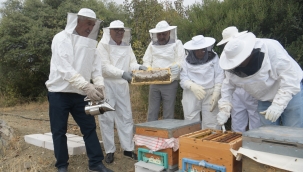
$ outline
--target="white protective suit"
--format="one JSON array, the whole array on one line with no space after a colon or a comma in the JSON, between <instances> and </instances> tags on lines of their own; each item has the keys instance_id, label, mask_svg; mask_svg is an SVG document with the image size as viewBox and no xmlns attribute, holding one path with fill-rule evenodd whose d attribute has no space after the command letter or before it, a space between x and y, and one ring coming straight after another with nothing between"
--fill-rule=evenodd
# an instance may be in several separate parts
<instances>
[{"instance_id":1,"label":"white protective suit","mask_svg":"<svg viewBox=\"0 0 303 172\"><path fill-rule=\"evenodd\" d=\"M211 60L204 64L199 65L195 65L189 64L185 59L182 65L182 70L180 74L180 80L181 78L180 84L183 89L183 95L182 102L184 113L184 118L187 120L194 120L201 121L200 116L200 112L202 112L202 129L210 128L215 129L220 129L220 126L217 124L216 115L219 111L217 105L211 113L210 110L211 105L210 103L214 90L215 84L221 85L223 81L224 77L224 73L222 69L219 65L219 59L217 53L216 56ZM202 100L198 100L194 94L190 89L190 86L187 81L191 81L195 83L204 87L206 92L205 96Z\"/></svg>"},{"instance_id":2,"label":"white protective suit","mask_svg":"<svg viewBox=\"0 0 303 172\"><path fill-rule=\"evenodd\" d=\"M233 94L232 99L232 105L231 118L232 116L231 125L232 131L237 132L245 132L247 125L249 130L260 127L261 123L257 109L258 105L258 101L250 95L242 88L236 88Z\"/></svg>"},{"instance_id":3,"label":"white protective suit","mask_svg":"<svg viewBox=\"0 0 303 172\"><path fill-rule=\"evenodd\" d=\"M114 153L116 149L114 139L114 123L116 127L121 145L121 146L124 151L134 151L133 132L133 122L130 99L129 90L129 85L128 81L124 80L122 77L124 71L129 72L133 70L138 70L140 66L137 61L130 44L130 39L131 37L129 28L124 28L125 30L121 45L112 45L113 41L110 36L110 28L103 28L103 37L99 43L97 48L101 55L102 66L102 70L104 78L105 84L105 98L109 100L109 104L117 110L108 112L98 116L104 147L106 153Z\"/></svg>"},{"instance_id":4,"label":"white protective suit","mask_svg":"<svg viewBox=\"0 0 303 172\"><path fill-rule=\"evenodd\" d=\"M221 98L218 103L219 103L219 109L227 111L231 108L230 105L233 93L236 87L242 88L251 95L258 100L263 101L267 101L274 102L281 105L285 108L293 96L300 92L300 81L302 80L303 74L301 69L299 65L295 62L293 58L289 56L285 49L281 45L280 43L274 40L270 39L266 39L256 38L256 42L254 48L255 49L259 47L264 54L264 59L261 67L259 71L252 75L247 77L240 77L229 72L225 70L226 77L223 82L221 93Z\"/></svg>"},{"instance_id":5,"label":"white protective suit","mask_svg":"<svg viewBox=\"0 0 303 172\"><path fill-rule=\"evenodd\" d=\"M169 42L165 45L158 45L156 44L157 40L157 37L155 33L150 33L152 40L148 47L147 48L143 58L143 66L154 68L168 68L174 64L181 66L181 64L185 56L185 51L183 47L183 45L181 41L177 39L177 32L175 27L174 29L170 30L170 38ZM179 79L179 75L175 76L172 76L172 81L177 80Z\"/></svg>"},{"instance_id":6,"label":"white protective suit","mask_svg":"<svg viewBox=\"0 0 303 172\"><path fill-rule=\"evenodd\" d=\"M92 79L95 85L104 85L102 74L101 65L100 55L98 51L96 51L96 46L98 42L96 41L98 34L101 21L97 19L93 29L87 38L85 37L74 34L73 33L77 25L78 15L73 13L68 13L67 24L65 29L54 36L52 46L52 55L50 67L50 71L49 80L45 83L47 87L49 92L64 92L77 93L82 95L86 94L80 89Z\"/></svg>"},{"instance_id":7,"label":"white protective suit","mask_svg":"<svg viewBox=\"0 0 303 172\"><path fill-rule=\"evenodd\" d=\"M143 59L143 65L147 67L156 68L168 68L172 66L178 66L179 71L174 74L172 73L171 80L172 78L172 83L170 84L159 85L155 84L154 85L150 85L149 90L149 101L148 114L147 120L150 121L158 120L159 116L161 101L163 105L163 119L174 119L174 112L176 97L178 86L178 82L180 75L180 67L183 60L185 56L185 51L183 45L181 41L177 39L177 32L176 27L170 26L170 37L169 42L165 45L161 45L157 44L157 33L150 32L150 37L151 35L152 40L145 52ZM163 23L167 23L162 21L157 24Z\"/></svg>"}]
</instances>

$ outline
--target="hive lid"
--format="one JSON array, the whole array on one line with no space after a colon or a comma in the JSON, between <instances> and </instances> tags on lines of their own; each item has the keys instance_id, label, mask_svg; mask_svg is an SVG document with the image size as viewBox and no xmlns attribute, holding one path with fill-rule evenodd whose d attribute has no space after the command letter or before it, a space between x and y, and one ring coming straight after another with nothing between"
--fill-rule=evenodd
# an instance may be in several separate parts
<instances>
[{"instance_id":1,"label":"hive lid","mask_svg":"<svg viewBox=\"0 0 303 172\"><path fill-rule=\"evenodd\" d=\"M282 126L264 126L258 128L247 131L242 133L244 138L245 137L257 138L261 139L272 140L284 142L294 143L298 143L303 144L303 128L299 128Z\"/></svg>"},{"instance_id":2,"label":"hive lid","mask_svg":"<svg viewBox=\"0 0 303 172\"><path fill-rule=\"evenodd\" d=\"M168 130L173 129L182 128L186 126L190 126L195 124L202 123L199 121L188 120L172 119L165 119L161 120L153 121L143 123L135 124L135 127L141 127L150 128L163 129Z\"/></svg>"}]
</instances>

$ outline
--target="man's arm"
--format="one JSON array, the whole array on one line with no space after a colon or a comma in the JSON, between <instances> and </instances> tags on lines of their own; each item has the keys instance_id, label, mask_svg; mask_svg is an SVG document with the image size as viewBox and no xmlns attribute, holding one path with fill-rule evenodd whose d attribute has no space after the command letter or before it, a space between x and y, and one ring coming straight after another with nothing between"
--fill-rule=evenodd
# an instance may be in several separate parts
<instances>
[{"instance_id":1,"label":"man's arm","mask_svg":"<svg viewBox=\"0 0 303 172\"><path fill-rule=\"evenodd\" d=\"M92 79L94 84L98 86L104 86L104 79L102 75L101 55L97 49L95 52L94 60L92 68Z\"/></svg>"},{"instance_id":2,"label":"man's arm","mask_svg":"<svg viewBox=\"0 0 303 172\"><path fill-rule=\"evenodd\" d=\"M138 70L141 65L138 64L137 60L133 51L130 45L131 52L130 50L130 59L131 57L130 62L130 70Z\"/></svg>"},{"instance_id":3,"label":"man's arm","mask_svg":"<svg viewBox=\"0 0 303 172\"><path fill-rule=\"evenodd\" d=\"M181 66L181 64L183 61L186 55L185 52L185 50L181 41L179 40L176 41L175 54L175 63L180 66Z\"/></svg>"},{"instance_id":4,"label":"man's arm","mask_svg":"<svg viewBox=\"0 0 303 172\"><path fill-rule=\"evenodd\" d=\"M143 57L143 65L149 68L150 67L152 67L152 41L147 48Z\"/></svg>"},{"instance_id":5,"label":"man's arm","mask_svg":"<svg viewBox=\"0 0 303 172\"><path fill-rule=\"evenodd\" d=\"M121 78L123 74L124 71L118 68L111 64L110 60L110 56L108 52L109 50L109 49L108 45L104 44L100 42L99 43L97 49L97 50L100 54L101 58L102 72L104 77Z\"/></svg>"}]
</instances>

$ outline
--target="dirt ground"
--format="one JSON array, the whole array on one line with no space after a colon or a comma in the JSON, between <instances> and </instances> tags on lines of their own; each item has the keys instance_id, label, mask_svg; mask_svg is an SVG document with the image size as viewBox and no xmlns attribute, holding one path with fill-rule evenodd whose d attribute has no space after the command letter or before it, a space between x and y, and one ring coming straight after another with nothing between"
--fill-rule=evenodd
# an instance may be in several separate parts
<instances>
[{"instance_id":1,"label":"dirt ground","mask_svg":"<svg viewBox=\"0 0 303 172\"><path fill-rule=\"evenodd\" d=\"M50 128L48 112L48 102L32 105L25 105L8 108L0 108L0 119L6 122L14 131L14 137L9 146L1 151L0 160L0 172L52 172L56 171L54 152L50 150L29 144L24 141L24 135L35 134L41 134L50 132ZM115 139L117 150L115 153L115 161L111 164L107 164L104 162L105 166L116 172L134 172L135 170L134 163L137 162L123 156L123 151L120 147L119 140L116 133L115 135ZM70 156L69 163L69 172L83 172L88 171L88 159L85 153L84 155L76 155ZM68 133L74 134L82 136L80 131L74 120L70 116L69 120ZM97 129L99 140L102 140L97 118L96 117ZM138 120L144 121L144 118ZM137 118L135 122L138 122ZM103 150L103 145L101 144Z\"/></svg>"}]
</instances>

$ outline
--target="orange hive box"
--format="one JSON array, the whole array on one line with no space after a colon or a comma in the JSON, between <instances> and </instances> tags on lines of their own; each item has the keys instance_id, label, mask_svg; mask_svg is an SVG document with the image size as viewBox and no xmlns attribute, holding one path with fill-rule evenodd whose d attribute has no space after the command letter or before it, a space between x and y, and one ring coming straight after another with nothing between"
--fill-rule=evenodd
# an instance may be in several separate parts
<instances>
[{"instance_id":1,"label":"orange hive box","mask_svg":"<svg viewBox=\"0 0 303 172\"><path fill-rule=\"evenodd\" d=\"M194 160L200 161L204 160L209 163L221 166L225 166L227 172L237 172L241 171L241 162L236 160L233 154L231 153L230 148L237 150L242 146L242 134L229 131L225 133L219 130L206 129L183 135L179 137L179 169L182 169L182 158L186 158ZM215 170L209 169L200 166L196 166L192 165L195 170L209 172L215 172Z\"/></svg>"},{"instance_id":2,"label":"orange hive box","mask_svg":"<svg viewBox=\"0 0 303 172\"><path fill-rule=\"evenodd\" d=\"M169 139L170 138L179 138L179 136L196 131L200 130L201 128L201 122L199 121L182 120L176 119L165 119L163 120L153 121L144 123L136 124L135 125L135 134L153 137L157 137ZM166 171L170 172L170 171L174 172L178 167L178 160L179 150L173 152L173 148L168 148L166 149L159 150L156 152L164 152L168 154L168 163L169 169ZM145 156L149 158L152 157L156 159L161 158L156 155L147 153ZM138 148L143 148L148 149L148 148L144 146L140 146L136 145L136 153L138 150Z\"/></svg>"}]
</instances>

